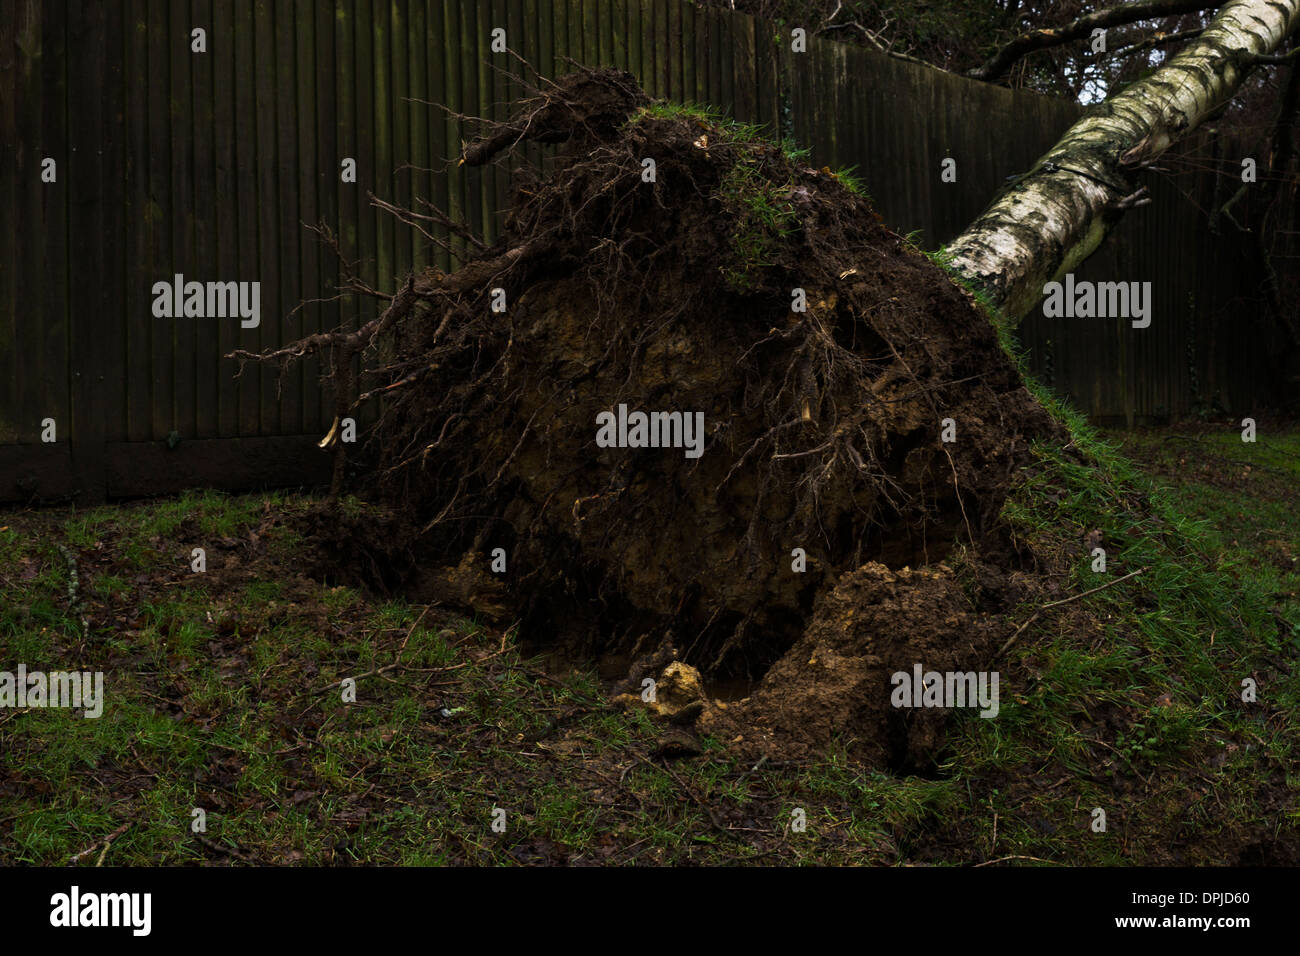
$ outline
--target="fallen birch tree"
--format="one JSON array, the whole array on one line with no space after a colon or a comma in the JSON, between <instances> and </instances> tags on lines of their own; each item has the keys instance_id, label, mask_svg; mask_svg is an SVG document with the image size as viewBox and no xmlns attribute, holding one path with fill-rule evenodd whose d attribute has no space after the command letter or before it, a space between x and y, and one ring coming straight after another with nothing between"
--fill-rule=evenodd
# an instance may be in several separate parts
<instances>
[{"instance_id":1,"label":"fallen birch tree","mask_svg":"<svg viewBox=\"0 0 1300 956\"><path fill-rule=\"evenodd\" d=\"M948 247L950 267L978 287L1006 317L1018 322L1040 299L1045 284L1073 270L1094 252L1125 211L1150 201L1136 179L1140 171L1230 101L1255 66L1294 59L1273 54L1300 25L1300 0L1230 0L1197 39L1150 76L1123 89L1073 126L1032 168L1003 193Z\"/></svg>"}]
</instances>

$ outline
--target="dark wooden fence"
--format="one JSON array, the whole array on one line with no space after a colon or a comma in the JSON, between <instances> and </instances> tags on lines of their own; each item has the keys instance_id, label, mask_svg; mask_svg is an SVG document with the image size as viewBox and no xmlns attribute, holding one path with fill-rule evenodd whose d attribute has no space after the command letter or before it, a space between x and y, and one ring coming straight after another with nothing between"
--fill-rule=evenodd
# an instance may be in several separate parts
<instances>
[{"instance_id":1,"label":"dark wooden fence","mask_svg":"<svg viewBox=\"0 0 1300 956\"><path fill-rule=\"evenodd\" d=\"M328 456L312 447L331 420L316 362L292 368L281 382L270 369L249 366L238 379L228 350L263 348L373 314L373 303L301 302L331 296L339 266L303 224L328 222L370 283L388 291L412 267L452 264L365 200L367 191L403 205L426 197L490 236L496 229L510 168L457 169L454 160L473 128L457 114L504 117L514 90L504 72L514 61L490 50L491 30L504 27L510 47L548 76L567 71L567 61L625 66L653 96L712 104L810 147L816 165L857 165L887 222L933 246L959 233L1012 174L1023 171L1081 113L1077 105L979 84L875 53L812 39L805 54L791 52L788 29L677 0L119 0L115 3L0 1L0 500L81 492L87 498L154 493L200 483L231 488L322 480ZM1215 167L1236 168L1240 157L1205 144L1167 164L1182 171L1154 178L1155 204L1132 214L1112 243L1080 271L1093 278L1156 283L1152 327L1139 332L1118 321L1029 319L1023 336L1040 373L1093 417L1127 422L1185 414L1213 395L1236 410L1255 402L1268 340L1237 244L1205 235ZM179 273L196 280L258 280L262 291L262 324L245 330L236 319L154 318L152 285ZM357 182L341 182L342 159L356 159ZM958 182L941 183L940 165L955 158ZM45 419L55 420L57 442L40 441ZM205 30L206 52L192 52L193 29ZM41 181L45 159L55 160L56 181Z\"/></svg>"}]
</instances>

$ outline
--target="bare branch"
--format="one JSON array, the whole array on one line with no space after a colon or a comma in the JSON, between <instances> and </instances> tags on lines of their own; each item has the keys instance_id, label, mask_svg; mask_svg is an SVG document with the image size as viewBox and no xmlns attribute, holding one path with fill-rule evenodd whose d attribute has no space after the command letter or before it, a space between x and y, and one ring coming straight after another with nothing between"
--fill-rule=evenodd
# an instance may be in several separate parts
<instances>
[{"instance_id":1,"label":"bare branch","mask_svg":"<svg viewBox=\"0 0 1300 956\"><path fill-rule=\"evenodd\" d=\"M428 219L441 225L476 248L482 250L487 248L487 244L464 223L456 220L432 203L420 197L416 197L416 201L428 208L430 212Z\"/></svg>"},{"instance_id":2,"label":"bare branch","mask_svg":"<svg viewBox=\"0 0 1300 956\"><path fill-rule=\"evenodd\" d=\"M1090 35L1092 30L1170 15L1217 8L1222 3L1203 0L1149 0L1141 3L1122 4L1083 16L1062 27L1034 30L1017 37L1005 45L980 67L967 73L971 78L987 81L997 80L1022 57L1032 52L1061 45Z\"/></svg>"},{"instance_id":3,"label":"bare branch","mask_svg":"<svg viewBox=\"0 0 1300 956\"><path fill-rule=\"evenodd\" d=\"M1201 27L1171 34L1163 33L1157 33L1145 38L1140 38L1140 34L1136 34L1129 38L1123 38L1119 42L1110 45L1111 53L1117 58L1127 57L1145 51L1195 38L1203 32Z\"/></svg>"},{"instance_id":4,"label":"bare branch","mask_svg":"<svg viewBox=\"0 0 1300 956\"><path fill-rule=\"evenodd\" d=\"M1239 59L1243 64L1256 65L1295 65L1300 54L1300 46L1286 54L1273 55L1254 53L1243 53Z\"/></svg>"}]
</instances>

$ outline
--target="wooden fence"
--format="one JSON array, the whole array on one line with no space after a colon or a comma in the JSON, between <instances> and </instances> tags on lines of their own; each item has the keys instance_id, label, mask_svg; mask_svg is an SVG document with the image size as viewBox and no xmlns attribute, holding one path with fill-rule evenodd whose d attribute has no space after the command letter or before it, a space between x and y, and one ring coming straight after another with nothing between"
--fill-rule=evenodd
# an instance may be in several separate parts
<instances>
[{"instance_id":1,"label":"wooden fence","mask_svg":"<svg viewBox=\"0 0 1300 956\"><path fill-rule=\"evenodd\" d=\"M327 222L370 283L388 291L413 267L452 264L365 200L367 191L402 205L426 197L491 237L502 209L510 168L456 168L460 142L473 134L461 114L504 118L515 89L503 70L517 64L490 49L493 29L504 28L509 47L549 76L567 71L569 61L627 67L653 96L711 104L811 148L815 165L857 166L887 222L933 246L954 236L1011 176L1024 170L1081 114L1077 105L981 84L856 48L810 38L806 53L792 53L788 29L677 0L66 0L0 0L0 494L0 499L149 494L200 484L231 488L321 481L328 457L313 447L331 419L315 361L277 374L221 358L233 348L261 349L373 315L373 303L301 302L331 296L340 268L303 224ZM1208 237L1204 217L1216 187L1209 167L1237 168L1238 156L1202 144L1173 162L1177 172L1154 178L1154 204L1132 214L1108 248L1079 271L1089 278L1155 282L1155 319L1141 332L1120 321L1029 319L1023 336L1040 373L1093 417L1130 422L1185 414L1214 393L1235 410L1255 402L1268 340L1237 243ZM152 286L177 274L199 281L260 281L261 325L244 329L238 319L155 318ZM956 160L957 183L940 182L941 161ZM340 178L344 158L356 161L356 183ZM41 441L52 418L56 442Z\"/></svg>"}]
</instances>

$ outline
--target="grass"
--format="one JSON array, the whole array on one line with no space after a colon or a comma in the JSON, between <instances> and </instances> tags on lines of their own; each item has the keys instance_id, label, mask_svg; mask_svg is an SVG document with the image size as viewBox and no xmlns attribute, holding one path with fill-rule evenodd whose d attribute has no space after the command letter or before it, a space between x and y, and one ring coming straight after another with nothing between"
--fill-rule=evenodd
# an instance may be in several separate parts
<instances>
[{"instance_id":1,"label":"grass","mask_svg":"<svg viewBox=\"0 0 1300 956\"><path fill-rule=\"evenodd\" d=\"M1217 843L1294 839L1296 679L1270 661L1295 656L1300 635L1297 570L1259 562L1258 531L1284 549L1300 535L1288 501L1245 484L1236 493L1203 483L1221 473L1193 471L1175 485L1162 475L1186 446L1294 487L1300 432L1243 445L1229 433L1188 436L1181 445L1157 436L1125 436L1150 464L1154 479L1063 409L1074 433L1075 451L1039 447L1039 464L1004 513L1019 538L1045 548L1097 527L1109 554L1105 576L1082 551L1061 587L1074 594L1141 566L1143 574L1066 606L1079 613L1046 614L1028 628L1006 665L1028 676L1005 694L999 720L956 717L950 745L935 780L865 769L834 752L811 764L755 770L734 764L715 740L700 758L664 767L647 757L657 733L646 716L608 710L593 672L578 671L558 686L498 634L463 619L438 620L402 601L372 602L352 589L309 584L289 573L231 583L218 552L204 587L174 555L190 543L189 531L244 539L268 510L304 507L298 499L193 495L143 506L45 515L51 534L21 533L16 515L1 532L5 659L52 667L104 664L111 700L99 721L62 709L0 714L0 769L9 781L0 814L0 859L10 863L63 863L130 820L108 855L110 863L270 862L403 864L556 862L737 863L958 862L1016 856L1081 863L1168 862L1159 848L1195 832L1211 858ZM65 608L66 568L50 534L79 548L94 627L84 650ZM132 543L164 563L165 573L142 585L127 576ZM266 561L290 568L301 543L280 532ZM1242 704L1239 680L1254 674L1260 683L1261 704ZM345 705L333 684L357 674L357 703ZM1094 807L1106 812L1106 833L1091 830ZM206 814L206 834L189 830L196 809ZM506 832L492 830L493 809L505 809Z\"/></svg>"},{"instance_id":2,"label":"grass","mask_svg":"<svg viewBox=\"0 0 1300 956\"><path fill-rule=\"evenodd\" d=\"M1296 764L1300 684L1293 667L1300 650L1300 520L1291 503L1300 475L1300 430L1290 426L1246 444L1236 423L1187 431L1102 435L1069 405L1030 376L1014 330L981 291L949 271L985 311L1034 396L1070 431L1066 447L1036 446L1037 464L1002 512L1017 539L1047 552L1065 547L1075 554L1062 590L1077 595L1137 570L1136 577L1076 602L1085 615L1049 614L1031 624L1007 664L1031 675L994 722L964 717L942 771L989 786L989 811L978 828L1007 856L1070 858L1079 863L1111 864L1133 859L1134 849L1200 831L1209 845L1236 840L1238 855L1155 854L1157 862L1295 862L1300 844ZM1096 570L1092 550L1081 543L1090 530L1105 548L1105 571ZM1268 688L1254 703L1243 700L1247 680ZM1043 788L1029 783L1044 774L1074 785ZM1099 833L1090 825L1096 808L1106 812L1108 830ZM942 248L926 256L948 271L948 253ZM1024 607L1017 617L1026 621L1038 608ZM1260 539L1270 545L1261 561Z\"/></svg>"},{"instance_id":3,"label":"grass","mask_svg":"<svg viewBox=\"0 0 1300 956\"><path fill-rule=\"evenodd\" d=\"M800 228L799 218L790 200L792 182L773 180L771 164L765 159L770 153L771 139L763 127L734 121L717 108L701 104L655 101L639 110L628 120L631 124L649 119L692 122L709 138L709 144L734 143L752 145L756 149L742 154L728 171L718 189L718 197L734 219L732 241L735 263L723 271L724 279L732 289L743 294L756 287L758 272L775 264L775 256L782 243ZM856 195L869 199L865 183L852 166L832 170L828 167L822 170ZM780 154L788 164L807 165L811 151L786 138L780 144Z\"/></svg>"},{"instance_id":4,"label":"grass","mask_svg":"<svg viewBox=\"0 0 1300 956\"><path fill-rule=\"evenodd\" d=\"M1248 446L1232 424L1186 437L1206 451L1201 470L1166 467L1176 434L1124 434L1109 442L1055 395L1031 380L1030 389L1070 429L1072 452L1039 446L1040 466L1007 505L1004 516L1023 539L1044 541L1098 530L1108 558L1105 572L1095 573L1090 552L1081 548L1066 588L1074 594L1141 568L1137 578L1084 599L1098 633L1088 642L1068 618L1038 625L1037 641L1023 644L1018 659L1035 675L1031 688L1004 711L1005 721L969 723L947 766L986 767L991 774L1050 773L1135 780L1142 785L1118 805L1103 786L1083 787L1082 805L1096 803L1124 828L1122 847L1175 830L1190 798L1191 819L1214 833L1254 833L1262 843L1280 839L1294 854L1296 815L1279 831L1279 805L1296 806L1295 751L1300 684L1290 665L1300 654L1300 564L1294 544L1280 547L1276 562L1260 562L1254 543L1264 534L1276 543L1300 541L1300 519L1286 503L1300 473L1300 433L1293 428ZM1033 797L1021 803L1024 787L1016 787L1016 806L1005 806L1000 837L1010 852L1032 855L1062 850L1057 831L1045 835L1035 821L1067 819L1080 794L1068 789L1066 798ZM1224 474L1268 467L1280 480L1271 487L1249 482L1224 489ZM1111 863L1121 858L1101 840L1078 841L1072 849L1090 862ZM1268 693L1256 703L1243 702L1243 682L1267 673ZM1019 359L1008 324L997 322L1004 345ZM1120 445L1144 466L1120 453Z\"/></svg>"},{"instance_id":5,"label":"grass","mask_svg":"<svg viewBox=\"0 0 1300 956\"><path fill-rule=\"evenodd\" d=\"M771 140L762 126L740 122L730 117L720 108L693 102L674 102L656 100L636 111L627 122L633 124L647 120L689 121L716 136L720 136L727 141L763 145L769 144ZM789 150L788 155L807 155L807 150L798 150L791 144L786 144Z\"/></svg>"},{"instance_id":6,"label":"grass","mask_svg":"<svg viewBox=\"0 0 1300 956\"><path fill-rule=\"evenodd\" d=\"M734 219L732 238L734 263L723 270L724 280L738 292L750 291L757 283L756 275L775 264L775 257L788 237L799 229L799 219L788 197L791 190L790 182L781 183L773 182L759 162L741 159L729 170L719 187L719 197Z\"/></svg>"}]
</instances>

